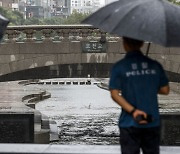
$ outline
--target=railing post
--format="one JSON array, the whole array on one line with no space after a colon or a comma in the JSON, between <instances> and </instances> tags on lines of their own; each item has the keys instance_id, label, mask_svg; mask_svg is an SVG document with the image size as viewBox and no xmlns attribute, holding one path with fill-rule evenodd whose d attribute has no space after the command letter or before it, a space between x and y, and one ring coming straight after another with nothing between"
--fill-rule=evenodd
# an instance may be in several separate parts
<instances>
[{"instance_id":1,"label":"railing post","mask_svg":"<svg viewBox=\"0 0 180 154\"><path fill-rule=\"evenodd\" d=\"M77 36L78 38L78 33L79 31L75 29L71 29L69 32L69 40L72 41L77 41L78 40ZM71 34L71 35L70 36L70 34Z\"/></svg>"},{"instance_id":2,"label":"railing post","mask_svg":"<svg viewBox=\"0 0 180 154\"><path fill-rule=\"evenodd\" d=\"M16 30L6 30L7 37L7 41L5 42L10 43L15 43L16 42L16 38L18 33Z\"/></svg>"},{"instance_id":3,"label":"railing post","mask_svg":"<svg viewBox=\"0 0 180 154\"><path fill-rule=\"evenodd\" d=\"M51 36L53 32L53 30L51 29L43 29L42 32L45 38L44 41L52 41Z\"/></svg>"},{"instance_id":4,"label":"railing post","mask_svg":"<svg viewBox=\"0 0 180 154\"><path fill-rule=\"evenodd\" d=\"M24 41L29 42L34 42L33 37L34 33L35 35L35 30L31 29L26 29L22 31L26 34L26 40Z\"/></svg>"},{"instance_id":5,"label":"railing post","mask_svg":"<svg viewBox=\"0 0 180 154\"><path fill-rule=\"evenodd\" d=\"M94 31L95 35L94 39L95 41L99 41L101 37L101 34L99 29L95 29Z\"/></svg>"},{"instance_id":6,"label":"railing post","mask_svg":"<svg viewBox=\"0 0 180 154\"><path fill-rule=\"evenodd\" d=\"M88 40L87 36L88 38L88 34L89 30L87 29L82 29L81 32L82 37L81 41L87 41Z\"/></svg>"},{"instance_id":7,"label":"railing post","mask_svg":"<svg viewBox=\"0 0 180 154\"><path fill-rule=\"evenodd\" d=\"M76 29L76 40L79 41L81 40L81 30L80 29Z\"/></svg>"},{"instance_id":8,"label":"railing post","mask_svg":"<svg viewBox=\"0 0 180 154\"><path fill-rule=\"evenodd\" d=\"M56 30L57 36L58 34L59 41L62 41L63 37L63 33L61 29L57 29L59 30Z\"/></svg>"},{"instance_id":9,"label":"railing post","mask_svg":"<svg viewBox=\"0 0 180 154\"><path fill-rule=\"evenodd\" d=\"M69 34L70 30L68 29L60 29L56 30L57 35L58 33L59 39L62 43L63 42L68 42L69 40Z\"/></svg>"},{"instance_id":10,"label":"railing post","mask_svg":"<svg viewBox=\"0 0 180 154\"><path fill-rule=\"evenodd\" d=\"M69 40L69 34L70 30L68 29L64 29L62 30L63 36L63 40L61 41L65 42L68 42Z\"/></svg>"}]
</instances>

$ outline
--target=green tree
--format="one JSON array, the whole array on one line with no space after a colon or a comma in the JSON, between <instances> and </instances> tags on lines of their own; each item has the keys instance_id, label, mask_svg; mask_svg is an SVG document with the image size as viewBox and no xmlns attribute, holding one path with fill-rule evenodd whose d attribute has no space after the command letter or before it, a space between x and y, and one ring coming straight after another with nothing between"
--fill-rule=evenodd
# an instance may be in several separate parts
<instances>
[{"instance_id":1,"label":"green tree","mask_svg":"<svg viewBox=\"0 0 180 154\"><path fill-rule=\"evenodd\" d=\"M39 18L31 17L33 18L28 18L24 21L24 25L58 25L63 24L64 20L63 19L58 17L47 18L43 19L45 18Z\"/></svg>"},{"instance_id":2,"label":"green tree","mask_svg":"<svg viewBox=\"0 0 180 154\"><path fill-rule=\"evenodd\" d=\"M18 11L12 11L13 15L14 13L14 18L10 20L12 20L12 24L13 23L16 25L22 25L23 24L25 20L22 13Z\"/></svg>"},{"instance_id":3,"label":"green tree","mask_svg":"<svg viewBox=\"0 0 180 154\"><path fill-rule=\"evenodd\" d=\"M43 18L36 18L34 17L25 19L23 18L23 14L18 11L13 11L9 9L7 9L0 7L0 14L4 16L5 17L10 20L10 24L8 25L56 25L73 24L80 24L82 20L86 18L89 14L85 13L87 14L80 13L76 11L73 11L73 13L71 15L66 18L59 17Z\"/></svg>"},{"instance_id":4,"label":"green tree","mask_svg":"<svg viewBox=\"0 0 180 154\"><path fill-rule=\"evenodd\" d=\"M52 17L50 18L46 18L42 20L43 24L46 25L60 25L64 23L64 19L59 17Z\"/></svg>"},{"instance_id":5,"label":"green tree","mask_svg":"<svg viewBox=\"0 0 180 154\"><path fill-rule=\"evenodd\" d=\"M25 20L23 24L26 25L43 25L43 23L41 19L39 18L31 17L33 18L29 18Z\"/></svg>"},{"instance_id":6,"label":"green tree","mask_svg":"<svg viewBox=\"0 0 180 154\"><path fill-rule=\"evenodd\" d=\"M70 16L66 18L58 17L44 18L46 19L40 18L28 18L24 21L24 25L57 25L72 24L80 24L82 20L88 16L89 14L78 13L77 11L74 11Z\"/></svg>"},{"instance_id":7,"label":"green tree","mask_svg":"<svg viewBox=\"0 0 180 154\"><path fill-rule=\"evenodd\" d=\"M10 20L10 25L22 25L24 21L22 13L21 13L18 11L14 11L0 7L0 14L4 16L5 17Z\"/></svg>"},{"instance_id":8,"label":"green tree","mask_svg":"<svg viewBox=\"0 0 180 154\"><path fill-rule=\"evenodd\" d=\"M5 17L8 18L8 14L6 13L9 12L5 9L1 7L0 8L0 14Z\"/></svg>"}]
</instances>

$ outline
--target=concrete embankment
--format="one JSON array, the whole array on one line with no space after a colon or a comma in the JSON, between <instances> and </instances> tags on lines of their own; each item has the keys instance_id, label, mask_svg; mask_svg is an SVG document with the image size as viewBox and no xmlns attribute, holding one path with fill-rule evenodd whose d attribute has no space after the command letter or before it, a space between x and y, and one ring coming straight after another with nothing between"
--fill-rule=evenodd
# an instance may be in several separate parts
<instances>
[{"instance_id":1,"label":"concrete embankment","mask_svg":"<svg viewBox=\"0 0 180 154\"><path fill-rule=\"evenodd\" d=\"M176 82L171 82L173 83L170 83L171 90L179 94L180 94L180 83Z\"/></svg>"},{"instance_id":2,"label":"concrete embankment","mask_svg":"<svg viewBox=\"0 0 180 154\"><path fill-rule=\"evenodd\" d=\"M30 107L35 109L35 104L40 101L47 99L51 97L51 94L45 90L39 90L39 92L35 93L33 93L26 95L23 97L22 98L22 102L26 105ZM30 82L29 84L31 84Z\"/></svg>"},{"instance_id":3,"label":"concrete embankment","mask_svg":"<svg viewBox=\"0 0 180 154\"><path fill-rule=\"evenodd\" d=\"M0 133L3 137L5 142L3 142L3 138L0 142L3 143L39 143L44 144L49 143L51 139L50 136L51 131L50 129L52 122L50 122L48 117L47 116L42 114L37 110L35 108L35 104L38 102L51 97L51 94L47 92L46 91L28 87L25 85L37 83L38 81L33 80L29 80L27 81L23 81L17 82L19 81L9 82L1 82L0 85L1 86L0 91L0 100L1 98L0 107L0 113L2 118L6 117L5 119L1 119L0 122L7 122L6 127L5 125L3 129ZM17 121L19 121L23 124L20 124L25 128L20 128L22 127L17 124ZM22 134L24 133L17 130L20 129L24 130L24 132L28 132L23 135ZM14 115L13 119L9 116ZM7 134L3 136L3 132ZM26 120L24 119L26 116ZM8 118L8 122L7 120L6 118ZM8 124L10 123L11 125Z\"/></svg>"},{"instance_id":4,"label":"concrete embankment","mask_svg":"<svg viewBox=\"0 0 180 154\"><path fill-rule=\"evenodd\" d=\"M39 129L34 133L34 142L37 143L48 143L52 140L50 136L50 131L51 131L49 118L46 115L42 114L41 114L39 118L35 115L35 126L37 125L36 123L40 123ZM22 101L25 105L34 109L35 109L36 102L37 103L46 99L50 98L51 96L51 94L45 90L40 90L38 89L37 91L32 93L32 92L27 95L26 95L22 97ZM22 81L18 83L21 85L26 86L32 84L36 84L40 81L38 80L28 80L26 81ZM36 119L40 119L38 120Z\"/></svg>"}]
</instances>

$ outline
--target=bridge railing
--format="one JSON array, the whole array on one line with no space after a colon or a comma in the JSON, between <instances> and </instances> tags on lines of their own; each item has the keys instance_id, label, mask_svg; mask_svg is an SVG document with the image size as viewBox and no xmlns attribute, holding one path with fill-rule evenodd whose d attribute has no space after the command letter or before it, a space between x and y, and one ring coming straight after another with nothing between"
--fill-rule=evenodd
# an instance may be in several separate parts
<instances>
[{"instance_id":1,"label":"bridge railing","mask_svg":"<svg viewBox=\"0 0 180 154\"><path fill-rule=\"evenodd\" d=\"M9 43L28 42L35 42L54 41L60 41L58 42L71 41L97 41L101 40L102 41L106 40L109 41L118 41L119 37L115 35L110 35L105 32L102 31L89 25L33 25L35 26L32 25L28 26L9 26L6 31L3 41L3 43Z\"/></svg>"}]
</instances>

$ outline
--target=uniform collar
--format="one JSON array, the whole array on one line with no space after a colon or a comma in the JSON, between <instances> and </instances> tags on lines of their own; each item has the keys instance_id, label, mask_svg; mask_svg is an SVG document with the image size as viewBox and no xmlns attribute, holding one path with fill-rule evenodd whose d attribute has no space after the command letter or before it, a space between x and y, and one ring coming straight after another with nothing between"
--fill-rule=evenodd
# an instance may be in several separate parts
<instances>
[{"instance_id":1,"label":"uniform collar","mask_svg":"<svg viewBox=\"0 0 180 154\"><path fill-rule=\"evenodd\" d=\"M125 57L130 57L134 56L143 55L141 51L135 50L137 51L131 51L127 52Z\"/></svg>"}]
</instances>

